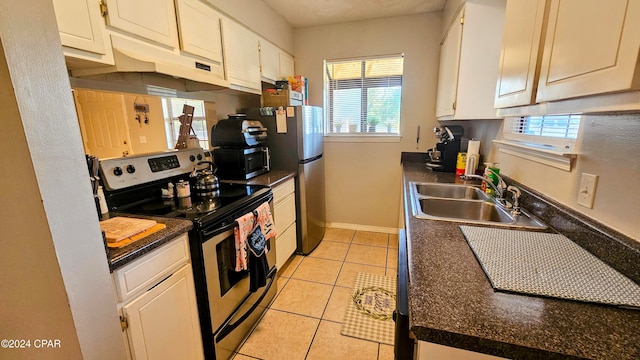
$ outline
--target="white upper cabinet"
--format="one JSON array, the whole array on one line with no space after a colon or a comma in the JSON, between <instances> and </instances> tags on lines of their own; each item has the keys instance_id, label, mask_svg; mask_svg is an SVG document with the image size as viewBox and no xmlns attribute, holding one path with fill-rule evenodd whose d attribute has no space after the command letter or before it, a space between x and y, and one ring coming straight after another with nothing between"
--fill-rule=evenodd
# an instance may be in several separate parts
<instances>
[{"instance_id":1,"label":"white upper cabinet","mask_svg":"<svg viewBox=\"0 0 640 360\"><path fill-rule=\"evenodd\" d=\"M180 40L180 49L186 52L222 63L222 49L220 27L221 15L212 8L197 0L176 0L176 8Z\"/></svg>"},{"instance_id":2,"label":"white upper cabinet","mask_svg":"<svg viewBox=\"0 0 640 360\"><path fill-rule=\"evenodd\" d=\"M100 67L104 64L113 65L114 61L109 37L106 32L104 20L101 15L102 11L99 2L94 0L54 0L53 4L62 45L67 65L70 69L93 66L98 62Z\"/></svg>"},{"instance_id":3,"label":"white upper cabinet","mask_svg":"<svg viewBox=\"0 0 640 360\"><path fill-rule=\"evenodd\" d=\"M280 68L279 63L279 50L276 46L265 40L260 40L260 61L261 75L263 79L267 81L274 82L279 79Z\"/></svg>"},{"instance_id":4,"label":"white upper cabinet","mask_svg":"<svg viewBox=\"0 0 640 360\"><path fill-rule=\"evenodd\" d=\"M174 4L174 0L109 0L107 11L107 24L113 27L158 43L174 48L178 48L179 44Z\"/></svg>"},{"instance_id":5,"label":"white upper cabinet","mask_svg":"<svg viewBox=\"0 0 640 360\"><path fill-rule=\"evenodd\" d=\"M495 101L496 108L533 104L535 96L537 80L539 72L540 59L542 54L541 38L545 17L547 0L519 0L507 2L505 17L503 40L499 68L499 74L496 88Z\"/></svg>"},{"instance_id":6,"label":"white upper cabinet","mask_svg":"<svg viewBox=\"0 0 640 360\"><path fill-rule=\"evenodd\" d=\"M88 51L100 54L106 54L106 51L103 36L103 31L101 25L103 21L101 17L100 6L98 1L86 0L54 0L53 3L61 39L62 45L65 46Z\"/></svg>"},{"instance_id":7,"label":"white upper cabinet","mask_svg":"<svg viewBox=\"0 0 640 360\"><path fill-rule=\"evenodd\" d=\"M294 66L294 58L290 55L280 50L279 55L279 69L280 71L279 75L279 79L286 78L290 77L295 75Z\"/></svg>"},{"instance_id":8,"label":"white upper cabinet","mask_svg":"<svg viewBox=\"0 0 640 360\"><path fill-rule=\"evenodd\" d=\"M610 0L605 2L598 0L552 0L550 6L548 24L536 98L537 102L549 101L602 93L640 89L640 68L638 64L640 44L640 0Z\"/></svg>"},{"instance_id":9,"label":"white upper cabinet","mask_svg":"<svg viewBox=\"0 0 640 360\"><path fill-rule=\"evenodd\" d=\"M241 25L225 17L222 20L222 29L224 56L224 60L227 80L231 83L231 87L236 89L261 94L260 56L259 51L259 39L257 35Z\"/></svg>"},{"instance_id":10,"label":"white upper cabinet","mask_svg":"<svg viewBox=\"0 0 640 360\"><path fill-rule=\"evenodd\" d=\"M464 16L464 12L462 11L447 33L441 46L440 55L440 63L438 81L436 111L436 116L439 117L454 115L456 107L456 96L458 81L458 70L460 58L460 48L462 33L462 23Z\"/></svg>"},{"instance_id":11,"label":"white upper cabinet","mask_svg":"<svg viewBox=\"0 0 640 360\"><path fill-rule=\"evenodd\" d=\"M436 114L439 120L493 119L498 118L494 106L494 99L501 45L505 7L505 0L467 0L459 14L455 17L442 43L437 95Z\"/></svg>"}]
</instances>

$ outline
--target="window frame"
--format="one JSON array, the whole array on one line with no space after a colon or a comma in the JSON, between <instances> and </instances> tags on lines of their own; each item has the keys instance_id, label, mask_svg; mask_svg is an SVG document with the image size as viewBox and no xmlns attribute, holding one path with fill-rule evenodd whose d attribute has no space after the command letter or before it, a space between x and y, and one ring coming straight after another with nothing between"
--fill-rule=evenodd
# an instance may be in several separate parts
<instances>
[{"instance_id":1,"label":"window frame","mask_svg":"<svg viewBox=\"0 0 640 360\"><path fill-rule=\"evenodd\" d=\"M515 156L570 172L573 167L579 151L579 147L583 126L578 125L576 138L557 137L529 134L522 133L522 116L517 116L513 117L506 117L503 122L502 139L493 140L493 142L499 145L499 152ZM580 116L578 115L565 114L568 116ZM519 127L520 131L516 131Z\"/></svg>"},{"instance_id":2,"label":"window frame","mask_svg":"<svg viewBox=\"0 0 640 360\"><path fill-rule=\"evenodd\" d=\"M404 66L404 54L390 54L392 55L367 56L353 58L324 60L323 65L325 118L324 121L324 135L329 142L334 141L338 142L347 141L384 142L398 142L401 136L402 124L402 105L404 68L402 75L394 75L382 77L386 79L386 86L381 86L381 77L366 77L366 62L369 60L401 58ZM368 101L368 93L370 89L384 89L396 87L400 86L400 94L397 130L390 132L369 132L367 123ZM333 103L335 98L334 91L347 89L361 89L360 100L360 109L361 113L358 126L358 132L334 132ZM328 73L330 64L350 61L360 61L360 78L344 79L339 79L331 80ZM331 86L337 82L338 86Z\"/></svg>"},{"instance_id":3,"label":"window frame","mask_svg":"<svg viewBox=\"0 0 640 360\"><path fill-rule=\"evenodd\" d=\"M165 129L168 147L173 148L176 146L180 123L179 118L182 114L173 114L171 102L178 101L193 105L188 102L200 102L201 104L203 116L198 116L194 115L192 119L192 129L194 133L193 124L196 122L203 122L204 128L204 139L198 137L198 142L203 149L209 149L209 136L208 125L206 119L206 107L203 100L180 98L162 98L163 115L165 124Z\"/></svg>"}]
</instances>

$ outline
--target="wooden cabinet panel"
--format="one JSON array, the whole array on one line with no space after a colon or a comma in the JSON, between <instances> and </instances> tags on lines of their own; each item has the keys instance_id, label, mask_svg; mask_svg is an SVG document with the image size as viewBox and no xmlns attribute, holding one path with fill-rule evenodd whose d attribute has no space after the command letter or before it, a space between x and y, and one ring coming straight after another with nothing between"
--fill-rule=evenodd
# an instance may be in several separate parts
<instances>
[{"instance_id":1,"label":"wooden cabinet panel","mask_svg":"<svg viewBox=\"0 0 640 360\"><path fill-rule=\"evenodd\" d=\"M278 77L279 79L286 78L290 77L295 75L294 66L294 58L288 54L280 51L279 56L279 68L280 72Z\"/></svg>"},{"instance_id":2,"label":"wooden cabinet panel","mask_svg":"<svg viewBox=\"0 0 640 360\"><path fill-rule=\"evenodd\" d=\"M174 4L174 0L138 0L134 1L124 0L109 0L108 5L107 24L121 30L173 48L178 48L178 36Z\"/></svg>"},{"instance_id":3,"label":"wooden cabinet panel","mask_svg":"<svg viewBox=\"0 0 640 360\"><path fill-rule=\"evenodd\" d=\"M261 75L263 79L270 81L274 81L279 80L279 71L280 73L279 64L279 49L274 45L267 41L261 40L260 43L260 61Z\"/></svg>"},{"instance_id":4,"label":"wooden cabinet panel","mask_svg":"<svg viewBox=\"0 0 640 360\"><path fill-rule=\"evenodd\" d=\"M252 90L259 95L261 92L260 60L259 49L259 37L241 25L227 18L222 18L222 24L224 58L227 80L232 84L248 90Z\"/></svg>"},{"instance_id":5,"label":"wooden cabinet panel","mask_svg":"<svg viewBox=\"0 0 640 360\"><path fill-rule=\"evenodd\" d=\"M437 96L436 115L440 120L498 119L494 106L496 81L497 81L501 44L501 36L504 22L505 0L490 0L478 1L467 0L460 15L456 17L442 44Z\"/></svg>"},{"instance_id":6,"label":"wooden cabinet panel","mask_svg":"<svg viewBox=\"0 0 640 360\"><path fill-rule=\"evenodd\" d=\"M297 239L296 222L288 228L283 232L278 234L276 238L277 247L276 250L276 265L278 269L281 269L282 267L295 251L297 246Z\"/></svg>"},{"instance_id":7,"label":"wooden cabinet panel","mask_svg":"<svg viewBox=\"0 0 640 360\"><path fill-rule=\"evenodd\" d=\"M180 39L181 49L186 52L213 60L218 62L222 62L222 50L220 26L221 15L212 8L197 0L176 0L176 8Z\"/></svg>"},{"instance_id":8,"label":"wooden cabinet panel","mask_svg":"<svg viewBox=\"0 0 640 360\"><path fill-rule=\"evenodd\" d=\"M631 0L612 0L605 3L597 0L552 0L550 5L548 26L540 72L536 101L541 102L609 92L620 91L640 88L640 79L638 63L638 54L640 47L640 2Z\"/></svg>"},{"instance_id":9,"label":"wooden cabinet panel","mask_svg":"<svg viewBox=\"0 0 640 360\"><path fill-rule=\"evenodd\" d=\"M495 104L496 108L524 105L528 105L534 102L540 60L542 53L541 48L543 26L546 15L547 0L513 0L507 2L499 71L495 97Z\"/></svg>"},{"instance_id":10,"label":"wooden cabinet panel","mask_svg":"<svg viewBox=\"0 0 640 360\"><path fill-rule=\"evenodd\" d=\"M436 116L439 117L453 115L455 112L456 95L458 83L458 72L460 57L460 49L462 38L462 24L464 13L462 12L456 19L447 33L440 50L440 64L438 78L437 98L436 107Z\"/></svg>"},{"instance_id":11,"label":"wooden cabinet panel","mask_svg":"<svg viewBox=\"0 0 640 360\"><path fill-rule=\"evenodd\" d=\"M128 330L131 351L133 359L204 359L202 344L191 264L186 264L170 276L135 300L123 307L123 313L126 317L128 322Z\"/></svg>"},{"instance_id":12,"label":"wooden cabinet panel","mask_svg":"<svg viewBox=\"0 0 640 360\"><path fill-rule=\"evenodd\" d=\"M103 35L102 22L100 11L99 2L90 0L54 0L53 3L61 39L62 45L99 54L106 54L106 52Z\"/></svg>"},{"instance_id":13,"label":"wooden cabinet panel","mask_svg":"<svg viewBox=\"0 0 640 360\"><path fill-rule=\"evenodd\" d=\"M277 267L281 268L283 264L287 261L294 252L297 247L296 209L295 198L295 180L292 178L273 188L274 214L274 220L277 232L276 241L276 259Z\"/></svg>"}]
</instances>

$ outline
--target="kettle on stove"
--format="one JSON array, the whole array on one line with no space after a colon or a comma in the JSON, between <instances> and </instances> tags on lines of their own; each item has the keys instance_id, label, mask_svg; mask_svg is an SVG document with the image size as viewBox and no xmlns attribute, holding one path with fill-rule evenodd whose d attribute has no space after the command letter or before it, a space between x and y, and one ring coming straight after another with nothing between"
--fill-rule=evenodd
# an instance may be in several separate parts
<instances>
[{"instance_id":1,"label":"kettle on stove","mask_svg":"<svg viewBox=\"0 0 640 360\"><path fill-rule=\"evenodd\" d=\"M193 172L189 176L194 179L194 184L193 186L195 194L203 198L218 197L220 194L220 186L218 178L215 175L217 168L213 162L209 161L200 161L196 165L209 164L209 168L198 169L194 168Z\"/></svg>"}]
</instances>

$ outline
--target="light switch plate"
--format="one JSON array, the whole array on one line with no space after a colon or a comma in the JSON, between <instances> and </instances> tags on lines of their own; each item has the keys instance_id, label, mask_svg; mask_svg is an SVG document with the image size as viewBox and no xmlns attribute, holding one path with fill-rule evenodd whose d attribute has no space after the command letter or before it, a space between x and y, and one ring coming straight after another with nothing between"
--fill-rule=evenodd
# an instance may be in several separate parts
<instances>
[{"instance_id":1,"label":"light switch plate","mask_svg":"<svg viewBox=\"0 0 640 360\"><path fill-rule=\"evenodd\" d=\"M590 174L586 173L582 173L579 189L578 197L577 202L578 204L589 208L593 208L593 204L594 200L598 177L597 175Z\"/></svg>"}]
</instances>

